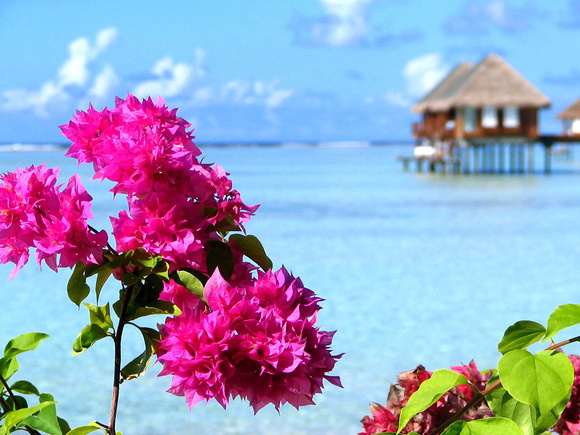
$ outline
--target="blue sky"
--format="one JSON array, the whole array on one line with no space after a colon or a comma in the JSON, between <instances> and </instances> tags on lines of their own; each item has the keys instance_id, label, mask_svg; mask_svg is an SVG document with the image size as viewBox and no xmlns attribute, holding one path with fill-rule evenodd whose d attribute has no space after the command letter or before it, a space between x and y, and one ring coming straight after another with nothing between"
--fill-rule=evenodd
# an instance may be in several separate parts
<instances>
[{"instance_id":1,"label":"blue sky","mask_svg":"<svg viewBox=\"0 0 580 435\"><path fill-rule=\"evenodd\" d=\"M63 142L57 126L67 122L77 109L85 110L90 101L97 108L114 105L114 95L163 96L170 107L179 107L179 114L192 123L199 142L226 141L411 140L410 125L417 117L408 109L457 63L467 60L474 63L493 51L499 54L552 101L552 109L541 112L542 133L561 131L555 115L580 97L580 0L436 0L174 0L167 2L125 0L121 1L1 0L0 5L0 44L3 56L0 71L0 142Z\"/></svg>"}]
</instances>

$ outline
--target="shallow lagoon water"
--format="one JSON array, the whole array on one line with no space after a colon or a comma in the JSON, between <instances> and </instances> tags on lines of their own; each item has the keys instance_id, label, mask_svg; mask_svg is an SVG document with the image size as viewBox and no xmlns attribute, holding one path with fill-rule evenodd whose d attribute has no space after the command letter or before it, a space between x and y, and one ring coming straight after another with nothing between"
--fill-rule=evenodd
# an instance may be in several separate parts
<instances>
[{"instance_id":1,"label":"shallow lagoon water","mask_svg":"<svg viewBox=\"0 0 580 435\"><path fill-rule=\"evenodd\" d=\"M285 147L202 147L206 162L217 162L230 173L234 184L247 204L263 204L247 226L248 233L258 235L277 268L283 264L325 300L318 322L326 330L338 330L332 347L336 353L345 353L334 372L342 378L344 390L328 384L323 394L315 398L317 405L297 410L284 406L278 414L271 406L254 415L246 402L234 401L225 412L217 403L199 404L190 412L183 399L165 393L171 379L156 377L160 367L153 365L144 377L122 385L118 428L126 434L353 434L361 429L359 421L368 411L369 402L385 402L389 386L398 373L421 364L432 370L475 360L481 369L496 365L499 355L495 349L505 329L520 318L544 322L557 304L578 302L580 243L580 163L554 159L552 174L516 175L452 175L404 173L395 156L412 153L408 146L317 147L297 145ZM108 419L112 365L112 343L103 340L82 355L72 357L71 343L87 321L86 311L77 309L66 297L67 272L39 271L35 264L29 264L9 283L10 265L0 267L0 303L4 309L0 318L0 344L18 334L35 330L50 334L36 352L21 355L21 376L34 382L41 390L55 395L60 413L74 426ZM122 196L113 202L106 183L89 182L91 167L79 166L60 151L1 153L0 171L46 162L51 166L60 166L62 181L78 170L94 199L95 226L108 228L107 216L124 207ZM126 347L127 357L140 353L140 338L130 334ZM578 345L568 351L580 353Z\"/></svg>"}]
</instances>

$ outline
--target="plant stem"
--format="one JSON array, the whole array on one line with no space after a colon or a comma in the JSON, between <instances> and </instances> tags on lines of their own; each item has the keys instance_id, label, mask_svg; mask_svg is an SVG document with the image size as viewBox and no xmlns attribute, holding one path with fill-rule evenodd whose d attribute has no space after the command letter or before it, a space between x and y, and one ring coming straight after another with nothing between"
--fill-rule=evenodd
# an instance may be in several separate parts
<instances>
[{"instance_id":1,"label":"plant stem","mask_svg":"<svg viewBox=\"0 0 580 435\"><path fill-rule=\"evenodd\" d=\"M117 330L114 337L115 349L114 371L113 388L112 395L110 416L108 428L108 433L112 435L116 435L116 421L121 379L121 346L123 330L126 323L126 312L132 292L134 286L130 286L125 289L125 293L122 302Z\"/></svg>"},{"instance_id":2,"label":"plant stem","mask_svg":"<svg viewBox=\"0 0 580 435\"><path fill-rule=\"evenodd\" d=\"M580 336L579 336L551 345L544 350L554 350L559 348L563 346L571 343L580 341Z\"/></svg>"},{"instance_id":3,"label":"plant stem","mask_svg":"<svg viewBox=\"0 0 580 435\"><path fill-rule=\"evenodd\" d=\"M7 382L0 374L0 380L6 390L11 398L12 398L14 405L16 409L20 409L20 407L12 391L7 383Z\"/></svg>"}]
</instances>

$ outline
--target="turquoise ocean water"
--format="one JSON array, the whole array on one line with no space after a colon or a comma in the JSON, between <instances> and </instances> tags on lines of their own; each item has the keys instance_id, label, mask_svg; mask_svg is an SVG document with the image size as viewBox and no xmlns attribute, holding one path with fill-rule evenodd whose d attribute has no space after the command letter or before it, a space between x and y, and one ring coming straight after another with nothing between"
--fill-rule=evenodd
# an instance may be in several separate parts
<instances>
[{"instance_id":1,"label":"turquoise ocean water","mask_svg":"<svg viewBox=\"0 0 580 435\"><path fill-rule=\"evenodd\" d=\"M318 322L326 330L338 330L333 345L335 353L345 353L334 372L342 378L344 390L330 385L316 399L317 407L264 409L255 416L246 402L234 401L225 412L217 403L199 404L190 412L183 399L165 393L171 379L157 377L160 367L154 364L144 377L122 384L118 428L125 434L354 434L361 429L359 421L368 411L369 402L384 403L390 383L395 381L398 373L421 364L432 370L475 360L482 369L497 364L496 346L507 326L522 318L543 322L559 303L579 303L580 269L580 162L553 160L553 174L515 175L451 175L404 173L395 156L411 154L411 147L400 145L379 146L359 143L348 144L213 147L201 147L207 162L217 162L227 170L246 203L263 205L247 226L248 233L258 235L277 268L283 264L325 300ZM66 297L67 272L40 271L32 262L9 284L10 265L0 267L0 345L21 332L42 331L52 335L35 352L21 355L21 378L31 379L42 391L54 394L61 414L75 426L108 419L112 365L112 343L103 340L82 355L72 356L71 343L89 318L85 310L78 310ZM62 149L32 147L0 153L0 171L46 162L49 166L60 166L62 182L77 170L94 199L95 226L109 228L107 217L125 206L120 196L113 202L106 184L88 181L92 170L64 157ZM140 338L129 334L126 346L127 357L140 353ZM103 296L112 295L116 288L107 288ZM580 354L579 346L567 349Z\"/></svg>"}]
</instances>

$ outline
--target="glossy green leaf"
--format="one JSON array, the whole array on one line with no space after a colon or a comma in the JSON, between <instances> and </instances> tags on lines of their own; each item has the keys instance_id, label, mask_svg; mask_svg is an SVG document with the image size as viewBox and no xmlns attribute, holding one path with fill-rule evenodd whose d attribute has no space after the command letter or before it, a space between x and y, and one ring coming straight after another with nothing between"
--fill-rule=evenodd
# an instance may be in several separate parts
<instances>
[{"instance_id":1,"label":"glossy green leaf","mask_svg":"<svg viewBox=\"0 0 580 435\"><path fill-rule=\"evenodd\" d=\"M75 428L69 431L66 435L85 435L92 432L99 430L104 430L104 428L99 425L95 422L93 422L88 425L83 426Z\"/></svg>"},{"instance_id":2,"label":"glossy green leaf","mask_svg":"<svg viewBox=\"0 0 580 435\"><path fill-rule=\"evenodd\" d=\"M73 350L75 354L83 352L92 346L96 342L104 337L108 336L107 332L99 326L95 324L90 324L85 327L77 337L73 343Z\"/></svg>"},{"instance_id":3,"label":"glossy green leaf","mask_svg":"<svg viewBox=\"0 0 580 435\"><path fill-rule=\"evenodd\" d=\"M466 385L468 382L464 375L456 373L450 370L438 370L428 379L422 383L419 388L409 399L407 404L401 411L398 430L399 433L416 414L425 410L435 403L442 396L451 389L459 385Z\"/></svg>"},{"instance_id":4,"label":"glossy green leaf","mask_svg":"<svg viewBox=\"0 0 580 435\"><path fill-rule=\"evenodd\" d=\"M40 395L39 391L38 390L33 384L28 381L22 380L13 383L10 387L12 391L24 394Z\"/></svg>"},{"instance_id":5,"label":"glossy green leaf","mask_svg":"<svg viewBox=\"0 0 580 435\"><path fill-rule=\"evenodd\" d=\"M141 280L139 278L135 273L131 272L125 272L122 277L122 281L126 286L130 286L134 285Z\"/></svg>"},{"instance_id":6,"label":"glossy green leaf","mask_svg":"<svg viewBox=\"0 0 580 435\"><path fill-rule=\"evenodd\" d=\"M567 304L557 307L556 309L550 316L548 320L547 329L544 339L544 341L554 337L559 331L575 325L580 324L580 305L576 304Z\"/></svg>"},{"instance_id":7,"label":"glossy green leaf","mask_svg":"<svg viewBox=\"0 0 580 435\"><path fill-rule=\"evenodd\" d=\"M77 263L71 276L68 282L67 288L67 292L70 300L78 306L80 307L80 305L85 298L89 295L90 291L90 287L87 285L86 280L85 272L86 266L81 262Z\"/></svg>"},{"instance_id":8,"label":"glossy green leaf","mask_svg":"<svg viewBox=\"0 0 580 435\"><path fill-rule=\"evenodd\" d=\"M241 252L253 261L265 271L271 270L273 266L272 262L267 255L263 246L257 237L250 235L233 234L235 235L230 236L230 241L233 240Z\"/></svg>"},{"instance_id":9,"label":"glossy green leaf","mask_svg":"<svg viewBox=\"0 0 580 435\"><path fill-rule=\"evenodd\" d=\"M544 326L536 322L530 321L518 321L506 330L503 337L498 346L498 351L504 354L512 350L525 349L532 344L541 340L546 332Z\"/></svg>"},{"instance_id":10,"label":"glossy green leaf","mask_svg":"<svg viewBox=\"0 0 580 435\"><path fill-rule=\"evenodd\" d=\"M146 370L151 360L157 341L161 339L160 333L157 331L150 328L144 328L138 327L141 332L144 340L145 351L121 369L121 374L122 378L128 380L136 378L142 375Z\"/></svg>"},{"instance_id":11,"label":"glossy green leaf","mask_svg":"<svg viewBox=\"0 0 580 435\"><path fill-rule=\"evenodd\" d=\"M514 350L503 355L498 364L498 371L502 384L509 394L517 400L535 407L541 415L547 414L565 398L569 395L574 379L574 369L568 357L562 353L550 351L542 351L534 355L525 350Z\"/></svg>"},{"instance_id":12,"label":"glossy green leaf","mask_svg":"<svg viewBox=\"0 0 580 435\"><path fill-rule=\"evenodd\" d=\"M211 240L205 244L207 255L207 268L210 275L218 268L221 275L226 281L229 281L233 272L234 266L234 257L230 248L226 243L216 240Z\"/></svg>"},{"instance_id":13,"label":"glossy green leaf","mask_svg":"<svg viewBox=\"0 0 580 435\"><path fill-rule=\"evenodd\" d=\"M82 303L89 311L90 323L96 325L100 327L106 331L114 327L113 322L111 318L110 311L110 307L108 303L103 306L99 306L88 303Z\"/></svg>"},{"instance_id":14,"label":"glossy green leaf","mask_svg":"<svg viewBox=\"0 0 580 435\"><path fill-rule=\"evenodd\" d=\"M525 435L535 435L540 434L553 426L568 403L570 395L568 395L548 413L542 415L531 405L519 401L515 399L501 385L492 391L486 396L486 400L490 408L496 416L509 418L519 425ZM492 384L500 378L496 375L488 380L488 385Z\"/></svg>"},{"instance_id":15,"label":"glossy green leaf","mask_svg":"<svg viewBox=\"0 0 580 435\"><path fill-rule=\"evenodd\" d=\"M34 350L36 349L41 341L49 337L47 334L34 332L30 332L18 336L8 342L5 347L4 352L4 357L6 360L12 358L17 355L24 352Z\"/></svg>"},{"instance_id":16,"label":"glossy green leaf","mask_svg":"<svg viewBox=\"0 0 580 435\"><path fill-rule=\"evenodd\" d=\"M517 424L511 420L501 417L491 417L493 418L488 418L470 421L458 421L454 423L445 430L441 435L523 435L523 432Z\"/></svg>"},{"instance_id":17,"label":"glossy green leaf","mask_svg":"<svg viewBox=\"0 0 580 435\"><path fill-rule=\"evenodd\" d=\"M0 428L0 435L9 433L11 429L30 416L48 406L55 403L47 401L35 406L21 409L9 412L4 415L4 424Z\"/></svg>"},{"instance_id":18,"label":"glossy green leaf","mask_svg":"<svg viewBox=\"0 0 580 435\"><path fill-rule=\"evenodd\" d=\"M6 380L10 379L10 378L19 368L19 364L16 358L10 358L8 359L4 358L0 358L0 375ZM0 390L3 388L0 384Z\"/></svg>"},{"instance_id":19,"label":"glossy green leaf","mask_svg":"<svg viewBox=\"0 0 580 435\"><path fill-rule=\"evenodd\" d=\"M200 280L194 275L190 272L186 270L178 270L176 273L172 274L172 278L179 284L183 286L189 290L193 294L204 301L203 291L204 287Z\"/></svg>"},{"instance_id":20,"label":"glossy green leaf","mask_svg":"<svg viewBox=\"0 0 580 435\"><path fill-rule=\"evenodd\" d=\"M149 253L143 248L139 246L133 253L131 258L134 265L137 266L152 269L155 267L160 258Z\"/></svg>"},{"instance_id":21,"label":"glossy green leaf","mask_svg":"<svg viewBox=\"0 0 580 435\"><path fill-rule=\"evenodd\" d=\"M41 410L37 415L26 418L21 422L19 426L27 426L33 429L52 435L62 435L62 433L57 416L56 407L53 396L49 394L42 394L40 397L40 403L50 402L51 404Z\"/></svg>"},{"instance_id":22,"label":"glossy green leaf","mask_svg":"<svg viewBox=\"0 0 580 435\"><path fill-rule=\"evenodd\" d=\"M111 269L103 269L97 273L97 277L95 285L96 300L99 301L99 299L102 289L109 278L112 274L113 270Z\"/></svg>"},{"instance_id":23,"label":"glossy green leaf","mask_svg":"<svg viewBox=\"0 0 580 435\"><path fill-rule=\"evenodd\" d=\"M113 257L109 257L105 256L106 262L97 266L88 266L85 272L85 276L88 277L100 272L106 270L112 271L120 267L127 266L131 263L131 258L133 254L133 251L127 251Z\"/></svg>"},{"instance_id":24,"label":"glossy green leaf","mask_svg":"<svg viewBox=\"0 0 580 435\"><path fill-rule=\"evenodd\" d=\"M134 314L126 318L130 321L138 318L150 315L168 315L177 316L181 314L181 310L177 306L172 303L168 301L160 301L160 300L151 304L151 306L141 307L137 308Z\"/></svg>"}]
</instances>

